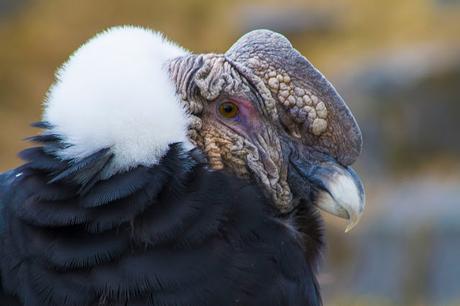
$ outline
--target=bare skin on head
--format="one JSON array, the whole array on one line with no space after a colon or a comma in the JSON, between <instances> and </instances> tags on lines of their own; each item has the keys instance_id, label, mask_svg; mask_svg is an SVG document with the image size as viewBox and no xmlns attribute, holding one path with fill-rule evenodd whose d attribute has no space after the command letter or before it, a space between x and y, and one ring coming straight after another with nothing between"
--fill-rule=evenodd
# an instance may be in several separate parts
<instances>
[{"instance_id":1,"label":"bare skin on head","mask_svg":"<svg viewBox=\"0 0 460 306\"><path fill-rule=\"evenodd\" d=\"M192 56L192 58L181 58L172 63L171 70L174 76L181 79L192 69L185 64L194 65L199 67L191 80L179 82L184 85L193 82L196 86L185 86L180 88L180 94L192 118L192 122L189 132L190 139L205 153L212 168L217 169L225 168L242 177L248 177L252 174L256 175L258 180L264 185L274 198L281 211L287 210L292 200L292 194L287 183L287 168L282 156L280 140L274 128L263 114L267 109L263 104L263 100L257 97L251 89L251 85L236 69L225 56L212 54L203 56ZM225 118L218 111L220 104L231 100L238 108L238 116L233 118ZM276 110L270 114L276 115Z\"/></svg>"},{"instance_id":2,"label":"bare skin on head","mask_svg":"<svg viewBox=\"0 0 460 306\"><path fill-rule=\"evenodd\" d=\"M311 199L318 206L355 224L364 206L364 194L361 182L348 166L354 162L360 153L362 141L359 128L349 109L329 82L299 53L295 50L284 36L267 30L259 30L248 33L239 40L224 54L190 55L173 60L169 66L171 76L177 85L177 90L191 117L189 135L192 142L205 153L212 169L226 169L240 176L255 178L272 197L278 210L282 213L292 210L300 199ZM353 201L359 203L345 203L343 192L357 194ZM342 193L338 182L350 182ZM329 194L333 199L326 204L324 194ZM311 189L304 186L315 186Z\"/></svg>"}]
</instances>

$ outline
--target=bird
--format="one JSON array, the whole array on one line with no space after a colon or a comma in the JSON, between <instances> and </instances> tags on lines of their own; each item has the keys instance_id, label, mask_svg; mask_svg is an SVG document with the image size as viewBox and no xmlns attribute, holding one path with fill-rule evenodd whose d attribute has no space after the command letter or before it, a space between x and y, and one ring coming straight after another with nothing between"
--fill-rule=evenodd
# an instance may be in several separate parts
<instances>
[{"instance_id":1,"label":"bird","mask_svg":"<svg viewBox=\"0 0 460 306\"><path fill-rule=\"evenodd\" d=\"M33 145L18 154L24 164L0 174L0 304L32 306L177 305L291 305L317 306L323 304L317 276L324 245L323 224L319 211L323 210L348 221L348 231L360 220L365 204L363 183L351 166L360 155L362 140L360 129L349 108L330 82L281 34L265 29L251 31L240 38L224 53L195 54L169 40L162 33L136 26L116 26L99 33L77 49L59 69L45 99L42 120L32 124L38 133L26 139Z\"/></svg>"}]
</instances>

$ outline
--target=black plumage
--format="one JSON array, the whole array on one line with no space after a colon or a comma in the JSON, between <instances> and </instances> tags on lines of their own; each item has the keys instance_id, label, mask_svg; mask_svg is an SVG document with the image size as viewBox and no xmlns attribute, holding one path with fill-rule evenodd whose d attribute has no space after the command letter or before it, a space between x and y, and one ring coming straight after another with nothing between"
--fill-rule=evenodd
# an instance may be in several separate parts
<instances>
[{"instance_id":1,"label":"black plumage","mask_svg":"<svg viewBox=\"0 0 460 306\"><path fill-rule=\"evenodd\" d=\"M62 145L59 136L45 133L30 139L41 145L24 151L19 155L27 162L22 166L0 176L1 222L1 285L0 304L36 306L47 305L293 305L313 306L321 304L315 273L318 255L321 249L321 224L314 207L305 202L290 214L280 216L270 199L253 181L235 177L224 170L210 170L197 150L185 151L180 143L171 145L168 152L157 165L150 167L139 166L106 179L102 174L112 155L107 148L78 161L59 159L55 153ZM50 128L45 122L37 127Z\"/></svg>"}]
</instances>

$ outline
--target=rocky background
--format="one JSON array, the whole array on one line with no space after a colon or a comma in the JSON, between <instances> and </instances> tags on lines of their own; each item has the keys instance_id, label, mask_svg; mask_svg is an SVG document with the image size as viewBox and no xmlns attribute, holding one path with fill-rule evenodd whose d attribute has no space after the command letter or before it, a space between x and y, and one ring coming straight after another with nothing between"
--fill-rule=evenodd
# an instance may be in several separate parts
<instances>
[{"instance_id":1,"label":"rocky background","mask_svg":"<svg viewBox=\"0 0 460 306\"><path fill-rule=\"evenodd\" d=\"M20 140L37 132L27 126L40 119L41 103L52 80L54 71L80 44L104 28L120 24L135 24L157 29L189 49L199 52L214 51L223 52L243 33L256 28L267 28L281 32L332 81L353 110L364 133L364 152L356 167L366 185L367 209L360 225L349 234L342 233L345 226L340 220L325 215L328 244L320 277L324 293L325 305L350 306L372 305L447 306L460 305L460 5L459 0L394 0L380 1L358 0L286 0L282 1L204 0L161 1L143 0L120 1L102 0L0 0L0 172L20 164L14 154L28 145Z\"/></svg>"}]
</instances>

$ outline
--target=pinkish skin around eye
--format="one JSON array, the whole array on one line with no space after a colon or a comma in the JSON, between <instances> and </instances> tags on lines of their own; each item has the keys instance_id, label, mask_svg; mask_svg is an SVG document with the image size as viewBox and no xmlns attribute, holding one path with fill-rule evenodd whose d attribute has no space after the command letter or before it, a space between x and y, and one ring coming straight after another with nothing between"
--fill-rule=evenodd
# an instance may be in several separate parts
<instances>
[{"instance_id":1,"label":"pinkish skin around eye","mask_svg":"<svg viewBox=\"0 0 460 306\"><path fill-rule=\"evenodd\" d=\"M219 121L236 132L240 134L250 135L258 132L261 126L260 117L259 113L255 107L252 102L244 98L238 97L232 97L218 102L216 108L215 112ZM238 115L233 118L225 118L221 116L218 110L220 105L225 102L231 102L238 106Z\"/></svg>"}]
</instances>

